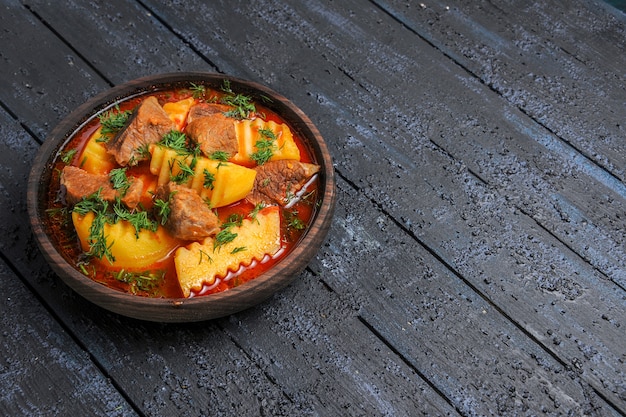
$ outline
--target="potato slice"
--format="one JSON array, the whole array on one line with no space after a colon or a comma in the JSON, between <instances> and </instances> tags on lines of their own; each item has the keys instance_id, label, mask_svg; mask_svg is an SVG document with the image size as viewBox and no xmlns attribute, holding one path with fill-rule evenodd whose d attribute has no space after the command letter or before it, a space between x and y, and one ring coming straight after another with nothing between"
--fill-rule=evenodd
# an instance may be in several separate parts
<instances>
[{"instance_id":1,"label":"potato slice","mask_svg":"<svg viewBox=\"0 0 626 417\"><path fill-rule=\"evenodd\" d=\"M204 199L208 199L212 208L221 207L231 204L244 198L253 189L256 171L252 169L232 163L209 159L201 156L196 157L194 161L192 156L178 154L175 150L158 145L151 145L149 149L152 156L150 163L150 172L158 177L158 186L166 183L181 173L180 165L193 166L193 174L184 182L180 184L193 189ZM212 179L208 187L207 175L211 175Z\"/></svg>"},{"instance_id":2,"label":"potato slice","mask_svg":"<svg viewBox=\"0 0 626 417\"><path fill-rule=\"evenodd\" d=\"M176 124L177 130L181 130L184 126L190 109L197 101L192 97L175 102L170 102L166 103L162 106L164 111L168 114L169 118Z\"/></svg>"},{"instance_id":3,"label":"potato slice","mask_svg":"<svg viewBox=\"0 0 626 417\"><path fill-rule=\"evenodd\" d=\"M114 224L104 224L104 236L106 236L107 245L111 245L110 250L116 261L112 263L105 259L99 260L106 265L118 268L145 268L164 258L183 242L172 237L160 226L155 233L145 229L140 231L137 238L135 228L126 221L121 220ZM90 212L83 216L73 211L72 219L83 250L87 253L90 249L89 239L90 229L95 217L94 213Z\"/></svg>"},{"instance_id":4,"label":"potato slice","mask_svg":"<svg viewBox=\"0 0 626 417\"><path fill-rule=\"evenodd\" d=\"M239 148L237 154L230 160L236 163L248 166L253 166L257 163L251 157L257 151L256 142L264 139L259 130L265 130L270 131L274 134L276 138L273 149L273 154L269 160L273 161L284 159L300 160L300 152L295 142L290 128L285 124L280 124L271 120L267 121L258 118L253 120L243 120L234 122Z\"/></svg>"},{"instance_id":5,"label":"potato slice","mask_svg":"<svg viewBox=\"0 0 626 417\"><path fill-rule=\"evenodd\" d=\"M175 266L180 286L185 297L189 297L192 291L200 291L205 284L212 285L218 277L225 277L229 271L237 271L241 265L248 266L255 260L260 261L267 255L271 256L277 253L281 248L280 223L280 211L276 205L262 210L253 218L243 219L241 226L232 227L229 231L237 236L230 242L215 248L216 240L211 237L207 238L201 243L195 242L187 246L177 249L175 256Z\"/></svg>"},{"instance_id":6,"label":"potato slice","mask_svg":"<svg viewBox=\"0 0 626 417\"><path fill-rule=\"evenodd\" d=\"M99 175L106 174L116 167L117 165L113 156L108 154L104 143L97 140L101 137L101 128L98 128L91 136L82 152L80 166L81 168L90 173Z\"/></svg>"}]
</instances>

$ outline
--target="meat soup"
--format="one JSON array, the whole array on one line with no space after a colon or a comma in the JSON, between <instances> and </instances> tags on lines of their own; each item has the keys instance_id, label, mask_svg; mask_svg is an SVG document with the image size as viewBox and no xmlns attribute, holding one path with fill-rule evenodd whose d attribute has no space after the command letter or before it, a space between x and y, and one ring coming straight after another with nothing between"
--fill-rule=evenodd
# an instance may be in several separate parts
<instances>
[{"instance_id":1,"label":"meat soup","mask_svg":"<svg viewBox=\"0 0 626 417\"><path fill-rule=\"evenodd\" d=\"M307 228L316 209L319 168L295 131L269 108L231 90L226 81L220 90L190 83L189 88L157 92L128 100L101 114L73 136L58 157L50 189L49 226L66 259L85 275L107 286L142 296L159 297L191 297L226 290L252 279L273 266L292 249Z\"/></svg>"}]
</instances>

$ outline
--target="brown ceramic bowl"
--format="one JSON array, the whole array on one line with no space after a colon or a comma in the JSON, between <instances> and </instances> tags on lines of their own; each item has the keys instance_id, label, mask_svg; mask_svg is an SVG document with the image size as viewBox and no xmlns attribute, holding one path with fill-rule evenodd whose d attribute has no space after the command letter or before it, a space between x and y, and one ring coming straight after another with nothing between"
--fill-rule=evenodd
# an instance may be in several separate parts
<instances>
[{"instance_id":1,"label":"brown ceramic bowl","mask_svg":"<svg viewBox=\"0 0 626 417\"><path fill-rule=\"evenodd\" d=\"M205 320L225 316L250 307L266 299L275 292L288 284L302 271L317 252L328 232L336 198L334 170L328 149L318 130L303 112L283 96L259 84L218 74L208 73L175 73L145 77L115 87L95 97L75 110L52 131L35 158L29 179L27 196L29 213L32 229L41 250L54 271L76 292L90 301L106 309L129 317L158 322L188 322ZM233 91L249 96L259 103L263 97L270 97L271 103L263 101L263 105L280 115L305 141L316 163L321 166L318 194L318 207L308 228L295 248L269 270L254 279L234 288L219 293L188 298L149 298L114 290L87 277L72 266L60 253L54 240L50 237L46 219L48 189L55 161L64 146L80 128L102 112L128 99L161 90L189 87L189 83L203 84L219 89L225 80L229 80Z\"/></svg>"}]
</instances>

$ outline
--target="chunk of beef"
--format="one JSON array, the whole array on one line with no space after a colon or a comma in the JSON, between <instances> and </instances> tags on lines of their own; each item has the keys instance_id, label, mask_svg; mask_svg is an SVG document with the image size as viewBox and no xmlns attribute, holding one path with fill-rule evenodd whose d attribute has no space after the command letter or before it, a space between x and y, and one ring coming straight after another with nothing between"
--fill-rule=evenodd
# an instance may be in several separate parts
<instances>
[{"instance_id":1,"label":"chunk of beef","mask_svg":"<svg viewBox=\"0 0 626 417\"><path fill-rule=\"evenodd\" d=\"M170 182L159 187L155 194L155 199L159 199L169 203L170 211L164 226L174 237L185 240L192 240L197 241L216 234L220 229L219 219L196 192L192 189Z\"/></svg>"},{"instance_id":2,"label":"chunk of beef","mask_svg":"<svg viewBox=\"0 0 626 417\"><path fill-rule=\"evenodd\" d=\"M118 164L122 166L133 165L150 157L147 151L147 145L160 141L164 135L176 128L176 124L172 121L154 96L152 96L143 100L142 102L132 114L126 127L119 132L113 139L106 144L107 152L115 157Z\"/></svg>"},{"instance_id":3,"label":"chunk of beef","mask_svg":"<svg viewBox=\"0 0 626 417\"><path fill-rule=\"evenodd\" d=\"M122 194L121 190L112 188L113 186L108 175L93 174L74 166L65 166L62 171L60 183L65 191L65 198L67 203L73 205L85 198L90 196L100 190L100 196L103 200L113 202L116 198L120 198L122 202L130 209L134 209L140 201L143 191L144 184L140 178L129 178L130 185L126 192Z\"/></svg>"},{"instance_id":4,"label":"chunk of beef","mask_svg":"<svg viewBox=\"0 0 626 417\"><path fill-rule=\"evenodd\" d=\"M254 204L264 203L267 204L277 204L284 206L288 204L312 176L319 172L320 167L315 164L306 163L295 160L278 160L268 162L255 168L257 172L253 189L246 198L249 201Z\"/></svg>"},{"instance_id":5,"label":"chunk of beef","mask_svg":"<svg viewBox=\"0 0 626 417\"><path fill-rule=\"evenodd\" d=\"M217 151L227 152L229 156L233 156L238 150L238 143L235 130L234 119L226 116L222 112L218 112L213 114L200 117L195 117L187 125L185 132L191 139L199 144L201 152L205 155L209 157Z\"/></svg>"},{"instance_id":6,"label":"chunk of beef","mask_svg":"<svg viewBox=\"0 0 626 417\"><path fill-rule=\"evenodd\" d=\"M187 117L187 123L190 123L199 118L210 116L221 113L225 113L232 109L231 107L226 105L214 103L198 103L191 107Z\"/></svg>"}]
</instances>

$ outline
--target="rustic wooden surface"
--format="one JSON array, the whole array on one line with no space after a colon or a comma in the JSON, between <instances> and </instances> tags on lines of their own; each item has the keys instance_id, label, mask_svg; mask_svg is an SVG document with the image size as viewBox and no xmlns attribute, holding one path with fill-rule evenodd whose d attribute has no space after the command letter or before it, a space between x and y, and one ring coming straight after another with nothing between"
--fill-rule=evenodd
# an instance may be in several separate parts
<instances>
[{"instance_id":1,"label":"rustic wooden surface","mask_svg":"<svg viewBox=\"0 0 626 417\"><path fill-rule=\"evenodd\" d=\"M1 322L0 345L0 415L162 415L479 416L556 415L626 416L626 14L599 1L549 0L543 2L350 0L168 2L163 1L53 2L41 0L1 0L0 5L0 232ZM330 235L314 260L290 286L259 306L223 319L184 325L156 324L125 318L97 308L72 292L50 271L32 238L26 212L26 182L32 159L49 131L75 107L107 88L141 76L172 71L216 71L262 83L291 99L314 121L329 145L338 177L338 204Z\"/></svg>"}]
</instances>

